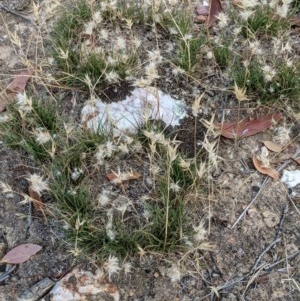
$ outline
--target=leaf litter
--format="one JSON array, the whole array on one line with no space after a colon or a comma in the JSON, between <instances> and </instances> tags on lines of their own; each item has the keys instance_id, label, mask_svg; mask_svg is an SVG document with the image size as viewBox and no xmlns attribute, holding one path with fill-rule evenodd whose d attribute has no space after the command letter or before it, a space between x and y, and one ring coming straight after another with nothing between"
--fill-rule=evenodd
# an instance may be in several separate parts
<instances>
[{"instance_id":1,"label":"leaf litter","mask_svg":"<svg viewBox=\"0 0 300 301\"><path fill-rule=\"evenodd\" d=\"M218 15L222 10L221 2L218 0L210 0L208 4L205 0L201 5L200 3L196 4L195 8L197 16L196 15L196 19L199 23L203 23L205 22L208 28L212 26L216 21Z\"/></svg>"},{"instance_id":2,"label":"leaf litter","mask_svg":"<svg viewBox=\"0 0 300 301\"><path fill-rule=\"evenodd\" d=\"M210 0L209 13L207 20L207 26L210 27L216 22L218 14L222 11L222 6L220 0Z\"/></svg>"},{"instance_id":3,"label":"leaf litter","mask_svg":"<svg viewBox=\"0 0 300 301\"><path fill-rule=\"evenodd\" d=\"M111 181L113 184L117 185L120 185L130 180L135 180L139 179L142 175L140 173L133 171L134 172L130 172L120 173L122 172L117 173L113 172L106 175L106 176L110 182Z\"/></svg>"},{"instance_id":4,"label":"leaf litter","mask_svg":"<svg viewBox=\"0 0 300 301\"><path fill-rule=\"evenodd\" d=\"M7 92L14 93L20 93L24 91L28 82L32 76L34 72L34 70L33 68L29 68L27 69L16 76L12 82L7 88Z\"/></svg>"},{"instance_id":5,"label":"leaf litter","mask_svg":"<svg viewBox=\"0 0 300 301\"><path fill-rule=\"evenodd\" d=\"M215 123L216 127L220 128L222 136L231 139L243 138L251 136L264 131L271 127L275 123L279 121L282 117L280 113L276 113L274 114L270 114L265 116L261 118L250 120L244 120L236 122Z\"/></svg>"},{"instance_id":6,"label":"leaf litter","mask_svg":"<svg viewBox=\"0 0 300 301\"><path fill-rule=\"evenodd\" d=\"M267 175L276 180L280 179L279 178L279 172L274 169L270 167L267 167L263 166L262 161L258 160L255 156L252 158L253 162L253 163L256 169L257 170L261 173Z\"/></svg>"},{"instance_id":7,"label":"leaf litter","mask_svg":"<svg viewBox=\"0 0 300 301\"><path fill-rule=\"evenodd\" d=\"M282 145L279 144L272 141L263 141L263 144L270 150L274 152L278 153L282 152L283 148Z\"/></svg>"},{"instance_id":8,"label":"leaf litter","mask_svg":"<svg viewBox=\"0 0 300 301\"><path fill-rule=\"evenodd\" d=\"M15 264L19 264L25 262L42 249L43 248L39 245L35 244L23 244L14 248L7 253L6 254L1 260L1 262L6 263Z\"/></svg>"},{"instance_id":9,"label":"leaf litter","mask_svg":"<svg viewBox=\"0 0 300 301\"><path fill-rule=\"evenodd\" d=\"M29 68L17 75L15 77L13 80L4 91L0 99L0 112L6 111L7 103L13 99L13 95L14 95L18 93L24 92L28 82L32 76L34 72L33 68Z\"/></svg>"}]
</instances>

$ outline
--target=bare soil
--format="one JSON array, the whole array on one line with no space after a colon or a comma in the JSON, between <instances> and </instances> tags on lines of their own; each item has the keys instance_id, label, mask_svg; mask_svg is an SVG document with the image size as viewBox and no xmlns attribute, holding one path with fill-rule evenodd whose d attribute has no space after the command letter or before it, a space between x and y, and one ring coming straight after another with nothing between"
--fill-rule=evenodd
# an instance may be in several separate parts
<instances>
[{"instance_id":1,"label":"bare soil","mask_svg":"<svg viewBox=\"0 0 300 301\"><path fill-rule=\"evenodd\" d=\"M192 195L187 201L187 207L197 218L208 215L209 241L214 246L211 252L198 252L183 264L181 281L173 284L167 274L167 260L155 254L132 258L134 272L126 277L122 273L111 280L118 287L121 296L120 300L136 301L191 300L216 300L231 301L238 300L275 301L300 300L300 292L295 283L300 283L300 201L291 201L288 192L281 182L270 179L263 185L266 177L256 172L251 159L255 151L259 150L262 145L261 141L272 139L272 130L237 141L221 139L219 146L219 156L223 158L218 171L213 176L213 185L212 192L208 197L204 186L196 200ZM18 265L8 278L0 283L0 300L13 301L37 282L47 277L55 281L79 264L86 270L93 270L95 266L72 256L72 246L65 244L63 230L53 216L47 216L47 220L27 204L21 204L22 199L15 194L9 195L1 193L0 212L0 258L13 247L25 243L36 243L43 247L42 251L25 263ZM1 85L3 89L24 66L10 41L8 31L18 33L29 60L35 61L37 44L35 44L36 29L34 25L11 13L0 10L0 57ZM27 154L7 148L2 142L0 153L0 180L10 185L16 191L27 193L26 173L39 171L39 167ZM193 137L194 119L188 117L180 128L175 129L178 139L183 141L182 150L192 157L194 149L194 140L186 137ZM224 108L234 111L234 104L221 93L213 92L212 98L207 96L206 101L208 115L212 112L221 117ZM77 104L71 107L64 106L65 114L77 118L81 108ZM237 219L257 193L260 195L236 226L232 228ZM299 136L286 152L286 157L293 155L300 146ZM210 77L205 84L227 86L218 77ZM199 121L196 141L203 141L204 129ZM287 115L283 117L286 127L292 126ZM10 267L5 264L0 264L0 274ZM20 13L25 15L31 13L26 5ZM173 261L179 261L182 254L171 255ZM191 92L187 88L185 97L191 101ZM171 93L176 94L180 89L171 86ZM219 288L218 292L211 294L211 287ZM278 167L284 159L278 155ZM103 300L112 300L107 296L103 296ZM296 168L291 162L287 167ZM49 294L42 300L50 300ZM235 112L229 116L234 120ZM68 102L72 95L67 93ZM168 91L168 83L163 88Z\"/></svg>"}]
</instances>

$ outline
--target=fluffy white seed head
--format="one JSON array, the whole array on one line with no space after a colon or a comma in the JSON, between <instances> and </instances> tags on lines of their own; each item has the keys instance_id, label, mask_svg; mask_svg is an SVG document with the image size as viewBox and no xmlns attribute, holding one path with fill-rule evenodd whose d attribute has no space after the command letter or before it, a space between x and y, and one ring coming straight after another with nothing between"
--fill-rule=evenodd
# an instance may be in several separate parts
<instances>
[{"instance_id":1,"label":"fluffy white seed head","mask_svg":"<svg viewBox=\"0 0 300 301\"><path fill-rule=\"evenodd\" d=\"M104 265L104 268L108 274L110 282L112 276L119 273L121 269L120 265L119 264L119 259L116 257L110 254L107 260Z\"/></svg>"},{"instance_id":2,"label":"fluffy white seed head","mask_svg":"<svg viewBox=\"0 0 300 301\"><path fill-rule=\"evenodd\" d=\"M48 181L43 179L43 177L36 174L33 174L26 178L29 182L32 190L36 192L37 192L40 196L43 191L49 191Z\"/></svg>"}]
</instances>

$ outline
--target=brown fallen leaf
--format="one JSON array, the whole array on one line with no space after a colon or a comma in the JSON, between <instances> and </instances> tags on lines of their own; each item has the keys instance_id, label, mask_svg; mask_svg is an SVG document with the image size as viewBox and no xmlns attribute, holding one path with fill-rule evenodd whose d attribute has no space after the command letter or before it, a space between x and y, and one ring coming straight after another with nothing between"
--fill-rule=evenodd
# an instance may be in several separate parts
<instances>
[{"instance_id":1,"label":"brown fallen leaf","mask_svg":"<svg viewBox=\"0 0 300 301\"><path fill-rule=\"evenodd\" d=\"M28 68L28 69L22 72L14 78L13 82L6 88L7 92L14 93L19 93L24 91L26 87L28 80L30 79L34 72L34 69L32 68Z\"/></svg>"},{"instance_id":2,"label":"brown fallen leaf","mask_svg":"<svg viewBox=\"0 0 300 301\"><path fill-rule=\"evenodd\" d=\"M273 125L273 122L277 122L281 119L281 115L280 113L277 113L273 114L267 115L262 118L251 120L243 120L239 122L231 122L220 124L222 123L216 123L215 126L219 127L221 131L221 135L224 137L231 139L242 138L254 135L267 129L272 125Z\"/></svg>"},{"instance_id":3,"label":"brown fallen leaf","mask_svg":"<svg viewBox=\"0 0 300 301\"><path fill-rule=\"evenodd\" d=\"M217 18L216 18L218 14L222 11L222 8L220 0L210 0L209 11L209 13L206 24L207 24L208 27L211 27L215 22Z\"/></svg>"},{"instance_id":4,"label":"brown fallen leaf","mask_svg":"<svg viewBox=\"0 0 300 301\"><path fill-rule=\"evenodd\" d=\"M283 150L283 147L279 144L272 141L263 141L263 144L270 150L274 152L279 153Z\"/></svg>"},{"instance_id":5,"label":"brown fallen leaf","mask_svg":"<svg viewBox=\"0 0 300 301\"><path fill-rule=\"evenodd\" d=\"M253 163L257 171L258 171L263 174L265 174L273 178L274 179L278 180L279 178L279 172L274 169L270 167L263 167L261 161L259 161L254 155L253 159Z\"/></svg>"},{"instance_id":6,"label":"brown fallen leaf","mask_svg":"<svg viewBox=\"0 0 300 301\"><path fill-rule=\"evenodd\" d=\"M141 174L137 172L128 172L122 173L120 172L118 173L113 172L106 175L106 176L110 182L111 181L114 184L119 185L127 181L131 180L135 180L140 178L141 176Z\"/></svg>"},{"instance_id":7,"label":"brown fallen leaf","mask_svg":"<svg viewBox=\"0 0 300 301\"><path fill-rule=\"evenodd\" d=\"M0 262L5 263L15 264L19 264L24 262L28 260L30 257L34 255L42 249L42 247L36 244L23 244L21 245L16 247L11 250L2 258Z\"/></svg>"}]
</instances>

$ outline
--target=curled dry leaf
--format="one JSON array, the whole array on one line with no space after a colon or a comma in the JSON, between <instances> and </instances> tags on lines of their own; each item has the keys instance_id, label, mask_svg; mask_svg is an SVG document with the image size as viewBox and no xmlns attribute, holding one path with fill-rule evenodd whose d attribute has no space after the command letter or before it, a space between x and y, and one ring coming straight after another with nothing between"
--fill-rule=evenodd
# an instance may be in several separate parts
<instances>
[{"instance_id":1,"label":"curled dry leaf","mask_svg":"<svg viewBox=\"0 0 300 301\"><path fill-rule=\"evenodd\" d=\"M30 257L34 255L42 249L42 247L36 244L23 244L21 245L16 247L11 250L4 256L0 262L5 263L15 264L19 264L24 262L28 260Z\"/></svg>"},{"instance_id":2,"label":"curled dry leaf","mask_svg":"<svg viewBox=\"0 0 300 301\"><path fill-rule=\"evenodd\" d=\"M263 141L263 143L265 146L266 147L271 151L278 153L280 153L282 151L283 147L279 144L272 141Z\"/></svg>"},{"instance_id":3,"label":"curled dry leaf","mask_svg":"<svg viewBox=\"0 0 300 301\"><path fill-rule=\"evenodd\" d=\"M31 77L33 75L34 71L32 68L28 68L28 69L22 72L14 78L13 82L7 87L7 92L15 93L19 93L24 91L26 87L28 81Z\"/></svg>"},{"instance_id":4,"label":"curled dry leaf","mask_svg":"<svg viewBox=\"0 0 300 301\"><path fill-rule=\"evenodd\" d=\"M209 11L209 13L206 24L207 24L208 27L211 27L215 22L217 18L217 16L222 10L222 8L220 0L210 0Z\"/></svg>"},{"instance_id":5,"label":"curled dry leaf","mask_svg":"<svg viewBox=\"0 0 300 301\"><path fill-rule=\"evenodd\" d=\"M261 118L247 121L248 120L243 120L239 122L231 122L220 124L222 123L216 123L215 126L219 127L221 130L221 135L224 137L231 139L242 138L250 136L256 134L265 130L269 128L274 122L278 122L281 118L281 114L280 113L277 113L273 114L267 115Z\"/></svg>"},{"instance_id":6,"label":"curled dry leaf","mask_svg":"<svg viewBox=\"0 0 300 301\"><path fill-rule=\"evenodd\" d=\"M273 178L274 179L278 180L279 178L279 172L270 167L263 167L261 161L259 161L254 155L253 159L253 163L257 171L261 172L259 173L265 174Z\"/></svg>"},{"instance_id":7,"label":"curled dry leaf","mask_svg":"<svg viewBox=\"0 0 300 301\"><path fill-rule=\"evenodd\" d=\"M141 176L141 174L137 172L133 172L117 173L112 172L112 173L107 174L106 176L108 179L108 180L117 185L119 185L127 181L131 180L135 180L140 178Z\"/></svg>"}]
</instances>

